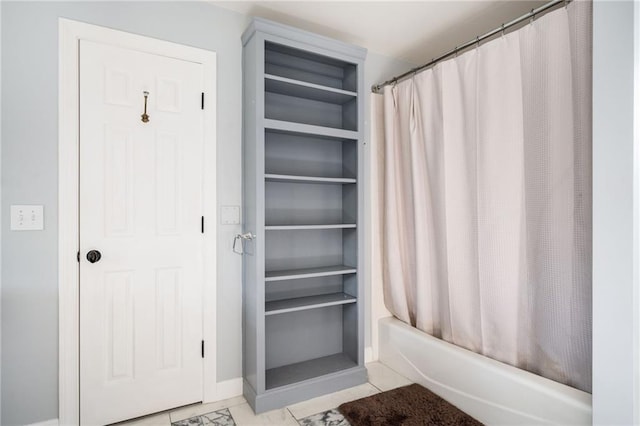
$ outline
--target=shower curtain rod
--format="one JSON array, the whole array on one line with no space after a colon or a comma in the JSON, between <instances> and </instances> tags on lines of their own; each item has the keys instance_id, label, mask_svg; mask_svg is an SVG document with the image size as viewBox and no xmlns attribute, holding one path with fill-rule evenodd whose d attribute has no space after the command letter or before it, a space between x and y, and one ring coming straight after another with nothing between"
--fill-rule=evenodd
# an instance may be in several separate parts
<instances>
[{"instance_id":1,"label":"shower curtain rod","mask_svg":"<svg viewBox=\"0 0 640 426\"><path fill-rule=\"evenodd\" d=\"M560 4L566 5L574 0L553 0L540 7L532 10L526 14L507 23L502 24L501 26L485 34L456 47L453 49L427 63L412 69L402 74L384 82L371 87L372 93L379 93L382 87L399 82L447 58L456 53L481 42L486 39L503 32L509 28L518 24L528 19L535 19L535 16Z\"/></svg>"}]
</instances>

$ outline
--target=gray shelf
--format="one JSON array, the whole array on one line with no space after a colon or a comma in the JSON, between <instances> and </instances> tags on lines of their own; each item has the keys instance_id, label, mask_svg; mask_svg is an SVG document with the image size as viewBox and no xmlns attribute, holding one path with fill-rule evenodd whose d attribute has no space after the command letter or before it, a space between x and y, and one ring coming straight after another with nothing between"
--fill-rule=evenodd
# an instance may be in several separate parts
<instances>
[{"instance_id":1,"label":"gray shelf","mask_svg":"<svg viewBox=\"0 0 640 426\"><path fill-rule=\"evenodd\" d=\"M265 74L265 91L275 93L302 98L341 105L356 98L357 94L353 92L288 78L269 74Z\"/></svg>"},{"instance_id":2,"label":"gray shelf","mask_svg":"<svg viewBox=\"0 0 640 426\"><path fill-rule=\"evenodd\" d=\"M356 178L331 178L325 177L303 176L292 175L274 174L265 174L265 180L269 182L280 182L303 183L335 184L352 184L356 183Z\"/></svg>"},{"instance_id":3,"label":"gray shelf","mask_svg":"<svg viewBox=\"0 0 640 426\"><path fill-rule=\"evenodd\" d=\"M357 224L318 224L316 225L271 225L265 226L265 230L270 231L279 230L277 231L288 230L313 230L336 229L351 229L356 228Z\"/></svg>"},{"instance_id":4,"label":"gray shelf","mask_svg":"<svg viewBox=\"0 0 640 426\"><path fill-rule=\"evenodd\" d=\"M355 367L358 365L344 353L336 354L297 363L283 366L266 370L266 389L271 389L301 382L310 379L315 378Z\"/></svg>"},{"instance_id":5,"label":"gray shelf","mask_svg":"<svg viewBox=\"0 0 640 426\"><path fill-rule=\"evenodd\" d=\"M357 272L363 270L364 205L364 126L365 110L364 63L367 50L255 17L243 35L243 230L259 234L260 239L245 242L243 262L243 394L256 413L283 407L296 402L365 383L363 277Z\"/></svg>"},{"instance_id":6,"label":"gray shelf","mask_svg":"<svg viewBox=\"0 0 640 426\"><path fill-rule=\"evenodd\" d=\"M349 139L354 140L358 139L358 131L345 130L336 128L312 125L272 119L264 119L264 126L266 129L283 131L293 133L298 133L317 136L344 139Z\"/></svg>"},{"instance_id":7,"label":"gray shelf","mask_svg":"<svg viewBox=\"0 0 640 426\"><path fill-rule=\"evenodd\" d=\"M334 266L288 270L272 271L267 271L265 274L265 281L273 281L290 280L306 278L313 278L318 277L340 275L355 274L358 270L354 267L343 265L336 265Z\"/></svg>"},{"instance_id":8,"label":"gray shelf","mask_svg":"<svg viewBox=\"0 0 640 426\"><path fill-rule=\"evenodd\" d=\"M330 293L332 294L327 294L272 301L265 303L265 315L273 315L305 310L321 308L352 303L356 303L357 299L350 295L343 293Z\"/></svg>"}]
</instances>

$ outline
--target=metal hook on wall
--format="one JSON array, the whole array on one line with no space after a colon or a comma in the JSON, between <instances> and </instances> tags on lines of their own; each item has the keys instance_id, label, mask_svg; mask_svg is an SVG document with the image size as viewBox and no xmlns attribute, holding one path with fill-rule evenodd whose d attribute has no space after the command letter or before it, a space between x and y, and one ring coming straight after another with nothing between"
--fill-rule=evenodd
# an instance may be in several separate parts
<instances>
[{"instance_id":1,"label":"metal hook on wall","mask_svg":"<svg viewBox=\"0 0 640 426\"><path fill-rule=\"evenodd\" d=\"M141 116L141 120L144 124L145 123L149 122L149 116L147 113L147 102L149 93L148 91L144 91L143 93L144 97L144 111L142 115Z\"/></svg>"},{"instance_id":2,"label":"metal hook on wall","mask_svg":"<svg viewBox=\"0 0 640 426\"><path fill-rule=\"evenodd\" d=\"M248 233L240 234L236 234L234 238L233 247L232 249L234 253L242 255L243 253L244 255L244 246L243 242L248 240L250 241L255 239L256 235L251 232L246 232ZM237 243L240 242L240 250L237 250Z\"/></svg>"}]
</instances>

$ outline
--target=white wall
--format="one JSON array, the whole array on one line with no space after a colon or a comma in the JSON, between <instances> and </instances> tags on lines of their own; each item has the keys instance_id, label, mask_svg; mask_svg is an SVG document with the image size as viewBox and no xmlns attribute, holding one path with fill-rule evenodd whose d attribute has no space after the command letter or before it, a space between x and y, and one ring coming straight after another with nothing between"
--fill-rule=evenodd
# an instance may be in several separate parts
<instances>
[{"instance_id":1,"label":"white wall","mask_svg":"<svg viewBox=\"0 0 640 426\"><path fill-rule=\"evenodd\" d=\"M380 204L379 193L372 187L380 185L381 172L378 160L380 151L383 150L384 134L384 98L382 94L370 94L370 105L371 135L369 139L367 157L369 164L369 173L367 177L369 200L371 207L367 222L367 228L370 246L367 254L370 262L368 269L370 288L370 300L367 305L370 310L370 318L369 322L371 329L370 338L371 348L368 352L373 360L379 360L379 319L392 315L384 305L383 268L381 245L381 236L379 232L380 214L377 210Z\"/></svg>"},{"instance_id":2,"label":"white wall","mask_svg":"<svg viewBox=\"0 0 640 426\"><path fill-rule=\"evenodd\" d=\"M0 244L0 385L2 381L1 367L2 363L2 329L1 325L2 311L1 307L2 307L2 265L1 242ZM2 120L0 119L0 177L2 174L1 160L2 134ZM2 44L2 7L0 7L0 47ZM0 84L0 118L2 117L2 85ZM2 409L1 386L0 387L0 423L2 418ZM2 82L2 56L0 53L0 83ZM2 239L2 228L0 225L0 243ZM0 209L0 223L2 223L2 209ZM2 198L2 190L0 184L0 202Z\"/></svg>"},{"instance_id":3,"label":"white wall","mask_svg":"<svg viewBox=\"0 0 640 426\"><path fill-rule=\"evenodd\" d=\"M372 138L372 131L371 100L368 91L373 84L382 82L393 76L399 75L417 65L404 62L391 61L385 57L373 54L369 52L365 69L365 99L366 103L364 124L365 128L364 170L365 190L365 221L368 225L365 231L366 248L360 254L365 256L365 272L364 276L365 284L365 362L377 360L377 320L384 315L385 308L379 306L382 295L381 283L374 274L376 270L372 266L372 226L372 213L371 172L371 161L373 157L372 150L375 144Z\"/></svg>"},{"instance_id":4,"label":"white wall","mask_svg":"<svg viewBox=\"0 0 640 426\"><path fill-rule=\"evenodd\" d=\"M634 398L634 406L633 408L634 424L640 425L640 258L640 146L640 4L636 1L634 5L634 78L634 149L635 153L634 160L634 195L634 216L635 220L634 231L634 257L635 261L634 274L634 329L633 333L634 337L634 360L635 360L633 372Z\"/></svg>"},{"instance_id":5,"label":"white wall","mask_svg":"<svg viewBox=\"0 0 640 426\"><path fill-rule=\"evenodd\" d=\"M27 424L56 418L58 410L57 247L57 148L58 18L63 17L215 51L218 61L217 173L219 205L241 205L241 34L250 18L203 2L11 2L1 1L2 46L2 164L2 214L1 329L2 357L1 398L3 410L0 423L4 425ZM233 235L240 230L239 226L218 226L218 351L217 356L218 382L241 377L241 257L231 251ZM10 204L32 204L45 205L45 230L41 232L10 232L7 212ZM370 53L366 62L365 87L410 68L411 64ZM370 117L367 103L365 117Z\"/></svg>"},{"instance_id":6,"label":"white wall","mask_svg":"<svg viewBox=\"0 0 640 426\"><path fill-rule=\"evenodd\" d=\"M594 5L593 58L593 292L593 423L600 425L625 425L638 424L638 369L640 361L638 349L638 321L638 270L640 253L638 243L640 216L637 208L640 196L639 174L640 168L640 146L634 136L634 6L632 1L596 1Z\"/></svg>"}]
</instances>

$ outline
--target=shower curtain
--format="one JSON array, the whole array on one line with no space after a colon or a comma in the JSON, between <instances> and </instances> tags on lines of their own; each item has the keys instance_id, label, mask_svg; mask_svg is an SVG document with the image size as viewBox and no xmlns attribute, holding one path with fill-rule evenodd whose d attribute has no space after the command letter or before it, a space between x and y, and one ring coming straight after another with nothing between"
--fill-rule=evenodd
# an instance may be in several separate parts
<instances>
[{"instance_id":1,"label":"shower curtain","mask_svg":"<svg viewBox=\"0 0 640 426\"><path fill-rule=\"evenodd\" d=\"M396 317L430 334L473 351L585 391L591 392L591 2L576 1L536 19L518 30L495 39L384 90L384 140L377 152L378 175L377 184L385 305Z\"/></svg>"}]
</instances>

